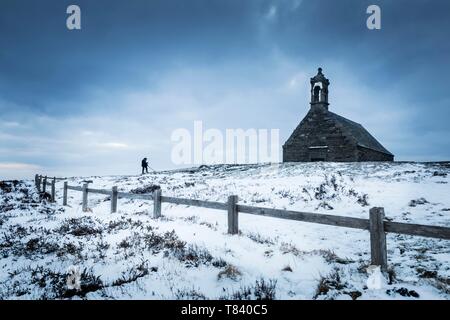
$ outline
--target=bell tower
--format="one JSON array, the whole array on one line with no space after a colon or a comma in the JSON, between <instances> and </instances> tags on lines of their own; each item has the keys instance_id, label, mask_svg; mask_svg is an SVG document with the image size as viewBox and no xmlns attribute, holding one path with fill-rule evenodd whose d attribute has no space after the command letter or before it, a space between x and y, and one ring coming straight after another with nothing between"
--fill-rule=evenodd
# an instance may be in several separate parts
<instances>
[{"instance_id":1,"label":"bell tower","mask_svg":"<svg viewBox=\"0 0 450 320\"><path fill-rule=\"evenodd\" d=\"M311 100L310 104L312 109L323 110L328 110L328 89L330 82L324 75L322 72L322 68L318 68L318 74L310 79L311 87Z\"/></svg>"}]
</instances>

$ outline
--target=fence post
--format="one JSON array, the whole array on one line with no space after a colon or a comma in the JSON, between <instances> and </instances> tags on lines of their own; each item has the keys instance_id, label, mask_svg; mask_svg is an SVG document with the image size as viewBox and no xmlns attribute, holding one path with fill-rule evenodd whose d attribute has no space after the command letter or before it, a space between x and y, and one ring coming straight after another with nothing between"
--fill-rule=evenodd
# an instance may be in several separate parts
<instances>
[{"instance_id":1,"label":"fence post","mask_svg":"<svg viewBox=\"0 0 450 320\"><path fill-rule=\"evenodd\" d=\"M64 181L63 194L63 205L66 206L67 206L67 202L68 182L66 181Z\"/></svg>"},{"instance_id":2,"label":"fence post","mask_svg":"<svg viewBox=\"0 0 450 320\"><path fill-rule=\"evenodd\" d=\"M37 188L38 192L41 192L41 177L42 176L38 175Z\"/></svg>"},{"instance_id":3,"label":"fence post","mask_svg":"<svg viewBox=\"0 0 450 320\"><path fill-rule=\"evenodd\" d=\"M55 176L52 180L51 187L51 202L55 202L56 196L55 183L56 185L56 179Z\"/></svg>"},{"instance_id":4,"label":"fence post","mask_svg":"<svg viewBox=\"0 0 450 320\"><path fill-rule=\"evenodd\" d=\"M36 174L35 177L35 187L38 188L38 174Z\"/></svg>"},{"instance_id":5,"label":"fence post","mask_svg":"<svg viewBox=\"0 0 450 320\"><path fill-rule=\"evenodd\" d=\"M387 253L386 238L386 234L384 230L384 208L380 207L375 207L370 209L369 224L370 235L371 255L371 264L374 265L380 266L382 271L387 271Z\"/></svg>"},{"instance_id":6,"label":"fence post","mask_svg":"<svg viewBox=\"0 0 450 320\"><path fill-rule=\"evenodd\" d=\"M46 175L43 180L43 191L45 194L46 191L47 177Z\"/></svg>"},{"instance_id":7,"label":"fence post","mask_svg":"<svg viewBox=\"0 0 450 320\"><path fill-rule=\"evenodd\" d=\"M156 218L154 219L161 217L161 197L162 193L161 189L155 189L153 193L154 209L153 214L153 218Z\"/></svg>"},{"instance_id":8,"label":"fence post","mask_svg":"<svg viewBox=\"0 0 450 320\"><path fill-rule=\"evenodd\" d=\"M113 186L112 188L111 201L111 213L113 213L117 212L117 208L118 194L118 188L117 186Z\"/></svg>"},{"instance_id":9,"label":"fence post","mask_svg":"<svg viewBox=\"0 0 450 320\"><path fill-rule=\"evenodd\" d=\"M84 183L82 189L82 210L83 212L87 212L88 204L88 184L86 183Z\"/></svg>"},{"instance_id":10,"label":"fence post","mask_svg":"<svg viewBox=\"0 0 450 320\"><path fill-rule=\"evenodd\" d=\"M234 195L232 195L228 197L228 233L234 235L234 234L238 234L239 229L238 228L238 212L237 208L238 196Z\"/></svg>"}]
</instances>

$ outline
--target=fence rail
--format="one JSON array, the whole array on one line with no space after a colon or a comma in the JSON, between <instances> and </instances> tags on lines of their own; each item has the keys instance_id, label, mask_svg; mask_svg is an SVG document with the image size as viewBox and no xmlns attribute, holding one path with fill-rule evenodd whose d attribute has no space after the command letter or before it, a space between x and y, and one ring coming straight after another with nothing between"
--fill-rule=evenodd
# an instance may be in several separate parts
<instances>
[{"instance_id":1,"label":"fence rail","mask_svg":"<svg viewBox=\"0 0 450 320\"><path fill-rule=\"evenodd\" d=\"M386 232L401 234L407 235L427 237L450 240L450 228L446 227L434 226L414 224L409 224L396 222L384 221L384 228Z\"/></svg>"},{"instance_id":2,"label":"fence rail","mask_svg":"<svg viewBox=\"0 0 450 320\"><path fill-rule=\"evenodd\" d=\"M179 198L163 196L161 198L161 202L163 202L180 205L194 206L199 207L213 209L222 210L226 210L228 209L228 205L227 203L215 202L211 201L195 200L184 198Z\"/></svg>"},{"instance_id":3,"label":"fence rail","mask_svg":"<svg viewBox=\"0 0 450 320\"><path fill-rule=\"evenodd\" d=\"M82 187L72 186L67 186L68 191L69 190L78 191L83 191L83 188Z\"/></svg>"},{"instance_id":4,"label":"fence rail","mask_svg":"<svg viewBox=\"0 0 450 320\"><path fill-rule=\"evenodd\" d=\"M273 217L277 218L293 220L335 226L368 230L369 230L369 220L365 219L348 217L332 215L313 213L293 211L249 206L242 205L238 205L238 211L244 213Z\"/></svg>"},{"instance_id":5,"label":"fence rail","mask_svg":"<svg viewBox=\"0 0 450 320\"><path fill-rule=\"evenodd\" d=\"M319 224L364 230L370 231L371 264L381 266L383 271L387 271L387 254L386 233L392 233L441 239L450 240L450 228L446 227L411 224L387 221L385 220L384 209L379 207L371 208L369 212L369 219L294 211L242 205L238 203L238 196L234 195L229 196L227 203L163 196L160 189L155 190L152 194L139 194L123 192L119 192L116 185L109 190L89 188L87 182L80 186L71 186L64 180L63 195L63 205L67 205L68 190L82 192L82 211L88 211L88 194L92 193L110 196L112 213L117 212L117 202L119 198L147 200L154 201L153 218L161 218L161 203L167 203L228 211L228 234L239 234L238 214L243 213L276 218ZM55 202L55 183L57 179L53 177L49 184L47 176L35 175L35 181L38 191L46 192L46 185L51 184L51 201Z\"/></svg>"}]
</instances>

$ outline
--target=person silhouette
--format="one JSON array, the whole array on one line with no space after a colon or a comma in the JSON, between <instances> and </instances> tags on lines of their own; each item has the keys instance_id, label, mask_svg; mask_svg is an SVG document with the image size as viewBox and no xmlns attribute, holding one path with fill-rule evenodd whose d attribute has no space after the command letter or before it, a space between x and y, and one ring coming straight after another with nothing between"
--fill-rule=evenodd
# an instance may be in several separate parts
<instances>
[{"instance_id":1,"label":"person silhouette","mask_svg":"<svg viewBox=\"0 0 450 320\"><path fill-rule=\"evenodd\" d=\"M148 172L148 165L147 158L144 158L141 162L142 170L142 174L144 174L144 170L147 174Z\"/></svg>"}]
</instances>

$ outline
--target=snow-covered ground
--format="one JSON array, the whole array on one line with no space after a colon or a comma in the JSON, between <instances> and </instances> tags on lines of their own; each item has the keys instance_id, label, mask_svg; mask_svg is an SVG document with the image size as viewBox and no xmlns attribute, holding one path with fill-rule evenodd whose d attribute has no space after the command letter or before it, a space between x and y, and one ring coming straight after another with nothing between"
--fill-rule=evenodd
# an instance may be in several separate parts
<instances>
[{"instance_id":1,"label":"snow-covered ground","mask_svg":"<svg viewBox=\"0 0 450 320\"><path fill-rule=\"evenodd\" d=\"M227 217L224 211L168 204L162 204L162 219L151 219L153 205L151 201L119 199L117 213L111 214L109 196L89 194L89 212L81 212L81 192L69 191L69 206L62 207L62 182L57 182L57 204L48 203L37 194L32 181L0 184L0 299L76 298L107 299L253 299L262 298L295 299L450 299L450 241L388 234L389 279L378 289L368 284L367 268L370 261L369 235L367 231L320 225L243 214L239 215L240 235L227 235ZM142 176L118 176L70 178L69 185L81 185L83 180L92 180L91 188L110 188L116 184L122 192L158 184L162 189L163 195L226 202L228 195L238 194L240 203L258 206L368 218L369 208L376 206L384 207L387 218L397 221L450 227L450 164L392 163L310 163L306 164L220 166L204 166L194 169L155 173ZM77 277L70 277L72 270L79 270L81 291L69 287Z\"/></svg>"}]
</instances>

